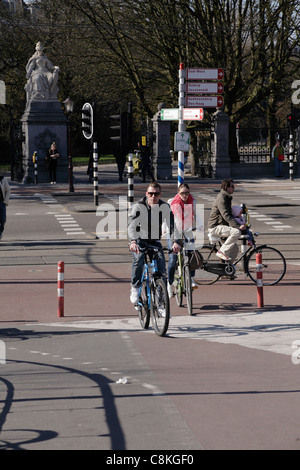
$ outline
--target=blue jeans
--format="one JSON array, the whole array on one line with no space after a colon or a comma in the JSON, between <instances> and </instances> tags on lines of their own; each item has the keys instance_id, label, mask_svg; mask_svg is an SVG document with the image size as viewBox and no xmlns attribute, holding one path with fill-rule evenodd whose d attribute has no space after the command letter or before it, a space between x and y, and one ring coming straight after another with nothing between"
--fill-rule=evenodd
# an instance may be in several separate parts
<instances>
[{"instance_id":1,"label":"blue jeans","mask_svg":"<svg viewBox=\"0 0 300 470\"><path fill-rule=\"evenodd\" d=\"M176 267L177 257L178 257L177 253L171 253L169 254L168 269L168 281L170 285L173 284ZM173 244L169 238L168 241L168 248L171 249ZM194 277L195 273L195 271L191 271L191 277ZM194 240L190 240L189 239L190 243L194 243Z\"/></svg>"},{"instance_id":2,"label":"blue jeans","mask_svg":"<svg viewBox=\"0 0 300 470\"><path fill-rule=\"evenodd\" d=\"M5 222L6 224L6 205L4 203L0 203L0 236L1 236L4 230Z\"/></svg>"},{"instance_id":3,"label":"blue jeans","mask_svg":"<svg viewBox=\"0 0 300 470\"><path fill-rule=\"evenodd\" d=\"M145 253L133 253L132 269L131 280L131 285L134 287L138 287L141 285L141 281L143 273L145 260ZM164 253L161 248L162 248L161 242L156 242L154 245L161 249L158 253L158 257L157 261L158 269L163 278L166 280L166 265ZM155 243L150 243L153 244Z\"/></svg>"}]
</instances>

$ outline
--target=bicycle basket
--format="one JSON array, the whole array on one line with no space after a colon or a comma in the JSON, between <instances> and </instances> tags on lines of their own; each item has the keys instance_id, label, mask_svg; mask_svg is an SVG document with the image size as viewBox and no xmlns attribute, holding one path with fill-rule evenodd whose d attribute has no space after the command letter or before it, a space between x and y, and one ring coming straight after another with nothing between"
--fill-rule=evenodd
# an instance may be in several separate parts
<instances>
[{"instance_id":1,"label":"bicycle basket","mask_svg":"<svg viewBox=\"0 0 300 470\"><path fill-rule=\"evenodd\" d=\"M192 271L193 271L202 267L203 265L203 257L199 251L198 250L194 250L191 254L189 260L189 266Z\"/></svg>"}]
</instances>

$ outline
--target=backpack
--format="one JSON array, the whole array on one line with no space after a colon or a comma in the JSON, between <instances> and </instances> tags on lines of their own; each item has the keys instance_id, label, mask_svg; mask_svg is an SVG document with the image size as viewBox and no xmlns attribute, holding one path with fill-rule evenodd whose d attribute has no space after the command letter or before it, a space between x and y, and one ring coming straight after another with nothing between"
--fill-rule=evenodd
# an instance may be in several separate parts
<instances>
[{"instance_id":1,"label":"backpack","mask_svg":"<svg viewBox=\"0 0 300 470\"><path fill-rule=\"evenodd\" d=\"M203 264L203 257L201 254L198 250L194 250L191 254L189 260L189 266L191 271L193 271L197 269L202 268Z\"/></svg>"}]
</instances>

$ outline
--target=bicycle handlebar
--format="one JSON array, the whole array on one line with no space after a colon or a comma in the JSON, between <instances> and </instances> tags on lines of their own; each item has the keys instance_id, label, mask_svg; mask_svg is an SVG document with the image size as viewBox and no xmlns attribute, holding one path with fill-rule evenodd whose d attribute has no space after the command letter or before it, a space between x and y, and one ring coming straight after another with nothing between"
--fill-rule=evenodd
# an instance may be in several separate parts
<instances>
[{"instance_id":1,"label":"bicycle handlebar","mask_svg":"<svg viewBox=\"0 0 300 470\"><path fill-rule=\"evenodd\" d=\"M149 251L151 252L158 253L161 249L156 246L150 245L148 245L144 247L141 247L138 242L137 245L141 253L148 253ZM165 251L172 254L173 250L162 246L162 251Z\"/></svg>"}]
</instances>

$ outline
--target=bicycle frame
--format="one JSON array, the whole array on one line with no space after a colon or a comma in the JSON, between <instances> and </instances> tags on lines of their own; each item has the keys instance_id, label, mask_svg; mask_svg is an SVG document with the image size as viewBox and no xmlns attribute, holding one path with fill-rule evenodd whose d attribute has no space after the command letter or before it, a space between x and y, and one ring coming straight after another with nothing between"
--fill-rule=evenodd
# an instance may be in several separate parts
<instances>
[{"instance_id":1,"label":"bicycle frame","mask_svg":"<svg viewBox=\"0 0 300 470\"><path fill-rule=\"evenodd\" d=\"M145 261L143 273L141 281L141 285L139 291L139 298L141 297L140 296L144 280L146 281L147 295L148 303L148 307L150 310L151 303L150 288L151 282L154 276L159 273L158 269L157 260L155 256L152 260L153 261L147 260L148 253L145 253ZM139 301L138 304L141 308L143 306L142 305Z\"/></svg>"}]
</instances>

